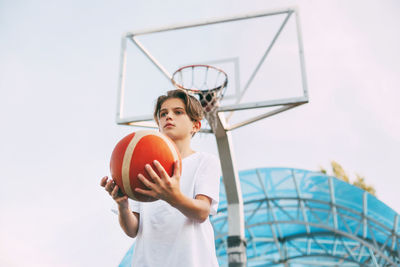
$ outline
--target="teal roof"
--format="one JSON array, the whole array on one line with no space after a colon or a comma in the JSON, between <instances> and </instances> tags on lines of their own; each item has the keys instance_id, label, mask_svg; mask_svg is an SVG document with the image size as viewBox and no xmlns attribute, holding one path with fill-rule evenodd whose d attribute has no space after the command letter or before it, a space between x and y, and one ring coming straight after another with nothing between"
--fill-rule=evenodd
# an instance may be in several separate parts
<instances>
[{"instance_id":1,"label":"teal roof","mask_svg":"<svg viewBox=\"0 0 400 267\"><path fill-rule=\"evenodd\" d=\"M321 173L298 169L286 168L261 168L250 170L239 172L244 203L248 266L265 266L269 265L278 266L286 262L292 266L330 265L347 266L358 266L362 264L374 266L389 266L399 263L399 238L400 232L398 214L375 197L365 191L338 179ZM217 252L221 266L227 266L226 248L227 218L225 191L222 184L221 188L219 213L211 218L215 231Z\"/></svg>"},{"instance_id":2,"label":"teal roof","mask_svg":"<svg viewBox=\"0 0 400 267\"><path fill-rule=\"evenodd\" d=\"M336 178L318 172L289 168L260 168L239 172L244 203L248 266L316 266L398 266L400 257L399 241L400 233L399 217L397 213L369 193ZM221 266L227 266L226 244L227 232L227 205L223 183L221 183L219 213L211 218L215 233L215 241L218 259ZM133 249L133 245L126 255L120 266L130 266Z\"/></svg>"}]
</instances>

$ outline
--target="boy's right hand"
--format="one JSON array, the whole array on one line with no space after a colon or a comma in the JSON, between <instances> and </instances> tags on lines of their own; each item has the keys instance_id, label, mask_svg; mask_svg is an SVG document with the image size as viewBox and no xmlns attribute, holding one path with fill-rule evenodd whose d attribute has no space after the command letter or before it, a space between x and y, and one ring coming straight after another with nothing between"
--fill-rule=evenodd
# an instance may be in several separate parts
<instances>
[{"instance_id":1,"label":"boy's right hand","mask_svg":"<svg viewBox=\"0 0 400 267\"><path fill-rule=\"evenodd\" d=\"M101 179L100 185L105 188L105 189L109 194L115 201L119 206L121 208L129 208L128 197L128 196L122 194L122 193L119 189L119 188L114 182L111 178L109 181L107 176L106 176Z\"/></svg>"}]
</instances>

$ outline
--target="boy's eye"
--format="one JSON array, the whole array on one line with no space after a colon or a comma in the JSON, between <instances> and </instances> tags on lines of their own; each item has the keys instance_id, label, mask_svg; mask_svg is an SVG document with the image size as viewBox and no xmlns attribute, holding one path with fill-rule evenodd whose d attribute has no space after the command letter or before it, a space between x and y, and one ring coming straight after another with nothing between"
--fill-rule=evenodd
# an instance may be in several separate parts
<instances>
[{"instance_id":1,"label":"boy's eye","mask_svg":"<svg viewBox=\"0 0 400 267\"><path fill-rule=\"evenodd\" d=\"M159 116L162 117L166 117L164 116L168 113L163 112L162 114L161 112Z\"/></svg>"}]
</instances>

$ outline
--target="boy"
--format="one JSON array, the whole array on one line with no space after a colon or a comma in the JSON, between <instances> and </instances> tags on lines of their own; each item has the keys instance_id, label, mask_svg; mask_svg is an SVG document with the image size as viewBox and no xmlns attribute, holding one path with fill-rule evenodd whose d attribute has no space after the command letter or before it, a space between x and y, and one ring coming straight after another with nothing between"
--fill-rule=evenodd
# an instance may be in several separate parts
<instances>
[{"instance_id":1,"label":"boy","mask_svg":"<svg viewBox=\"0 0 400 267\"><path fill-rule=\"evenodd\" d=\"M158 98L155 108L154 116L160 131L170 137L175 143L182 157L182 166L175 162L173 176L169 177L161 165L156 160L154 164L160 174L160 176L147 164L146 170L154 182L149 181L141 174L137 177L150 189L146 190L136 189L137 192L159 200L152 202L138 202L131 200L131 210L130 210L127 196L121 196L115 183L104 176L100 183L118 204L120 226L129 237L136 237L133 259L133 266L142 266L157 267L164 266L201 267L205 266L209 267L218 266L215 250L213 229L208 216L216 214L219 200L219 189L220 167L218 159L208 154L193 151L190 145L191 137L200 130L203 113L201 105L197 99L182 90L173 90ZM182 167L182 176L179 174Z\"/></svg>"}]
</instances>

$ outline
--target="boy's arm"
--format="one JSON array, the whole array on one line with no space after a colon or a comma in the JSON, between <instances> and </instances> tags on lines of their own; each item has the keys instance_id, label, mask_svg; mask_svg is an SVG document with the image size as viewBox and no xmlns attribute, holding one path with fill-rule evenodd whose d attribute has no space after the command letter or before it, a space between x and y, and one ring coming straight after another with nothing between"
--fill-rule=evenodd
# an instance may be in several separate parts
<instances>
[{"instance_id":1,"label":"boy's arm","mask_svg":"<svg viewBox=\"0 0 400 267\"><path fill-rule=\"evenodd\" d=\"M150 177L153 179L154 183L145 178L141 173L138 177L150 190L144 190L136 187L136 192L158 199L161 199L167 202L172 206L176 208L184 214L188 218L202 222L206 220L209 215L211 206L211 198L204 195L197 195L195 199L189 198L182 194L179 187L180 171L179 161L176 161L174 165L174 173L172 177L170 177L162 166L158 161L154 161L154 164L160 174L159 175L152 169L150 165L146 165L146 170Z\"/></svg>"},{"instance_id":2,"label":"boy's arm","mask_svg":"<svg viewBox=\"0 0 400 267\"><path fill-rule=\"evenodd\" d=\"M128 208L121 208L121 206L118 206L119 216L119 222L121 227L126 234L130 237L135 238L137 235L139 224L140 214L135 212L133 212Z\"/></svg>"},{"instance_id":3,"label":"boy's arm","mask_svg":"<svg viewBox=\"0 0 400 267\"><path fill-rule=\"evenodd\" d=\"M181 193L181 197L177 198L175 203L169 203L174 207L176 208L180 211L187 217L191 219L196 220L200 222L204 222L208 217L210 213L211 202L211 198L208 197L204 195L197 195L195 199L192 199L187 197L182 194Z\"/></svg>"},{"instance_id":4,"label":"boy's arm","mask_svg":"<svg viewBox=\"0 0 400 267\"><path fill-rule=\"evenodd\" d=\"M116 185L112 179L109 182L107 176L101 179L100 185L105 188L105 189L110 195L118 205L118 214L120 226L127 235L133 238L136 237L138 230L140 217L139 213L133 212L129 209L129 204L127 195L122 195L119 190L118 186Z\"/></svg>"}]
</instances>

